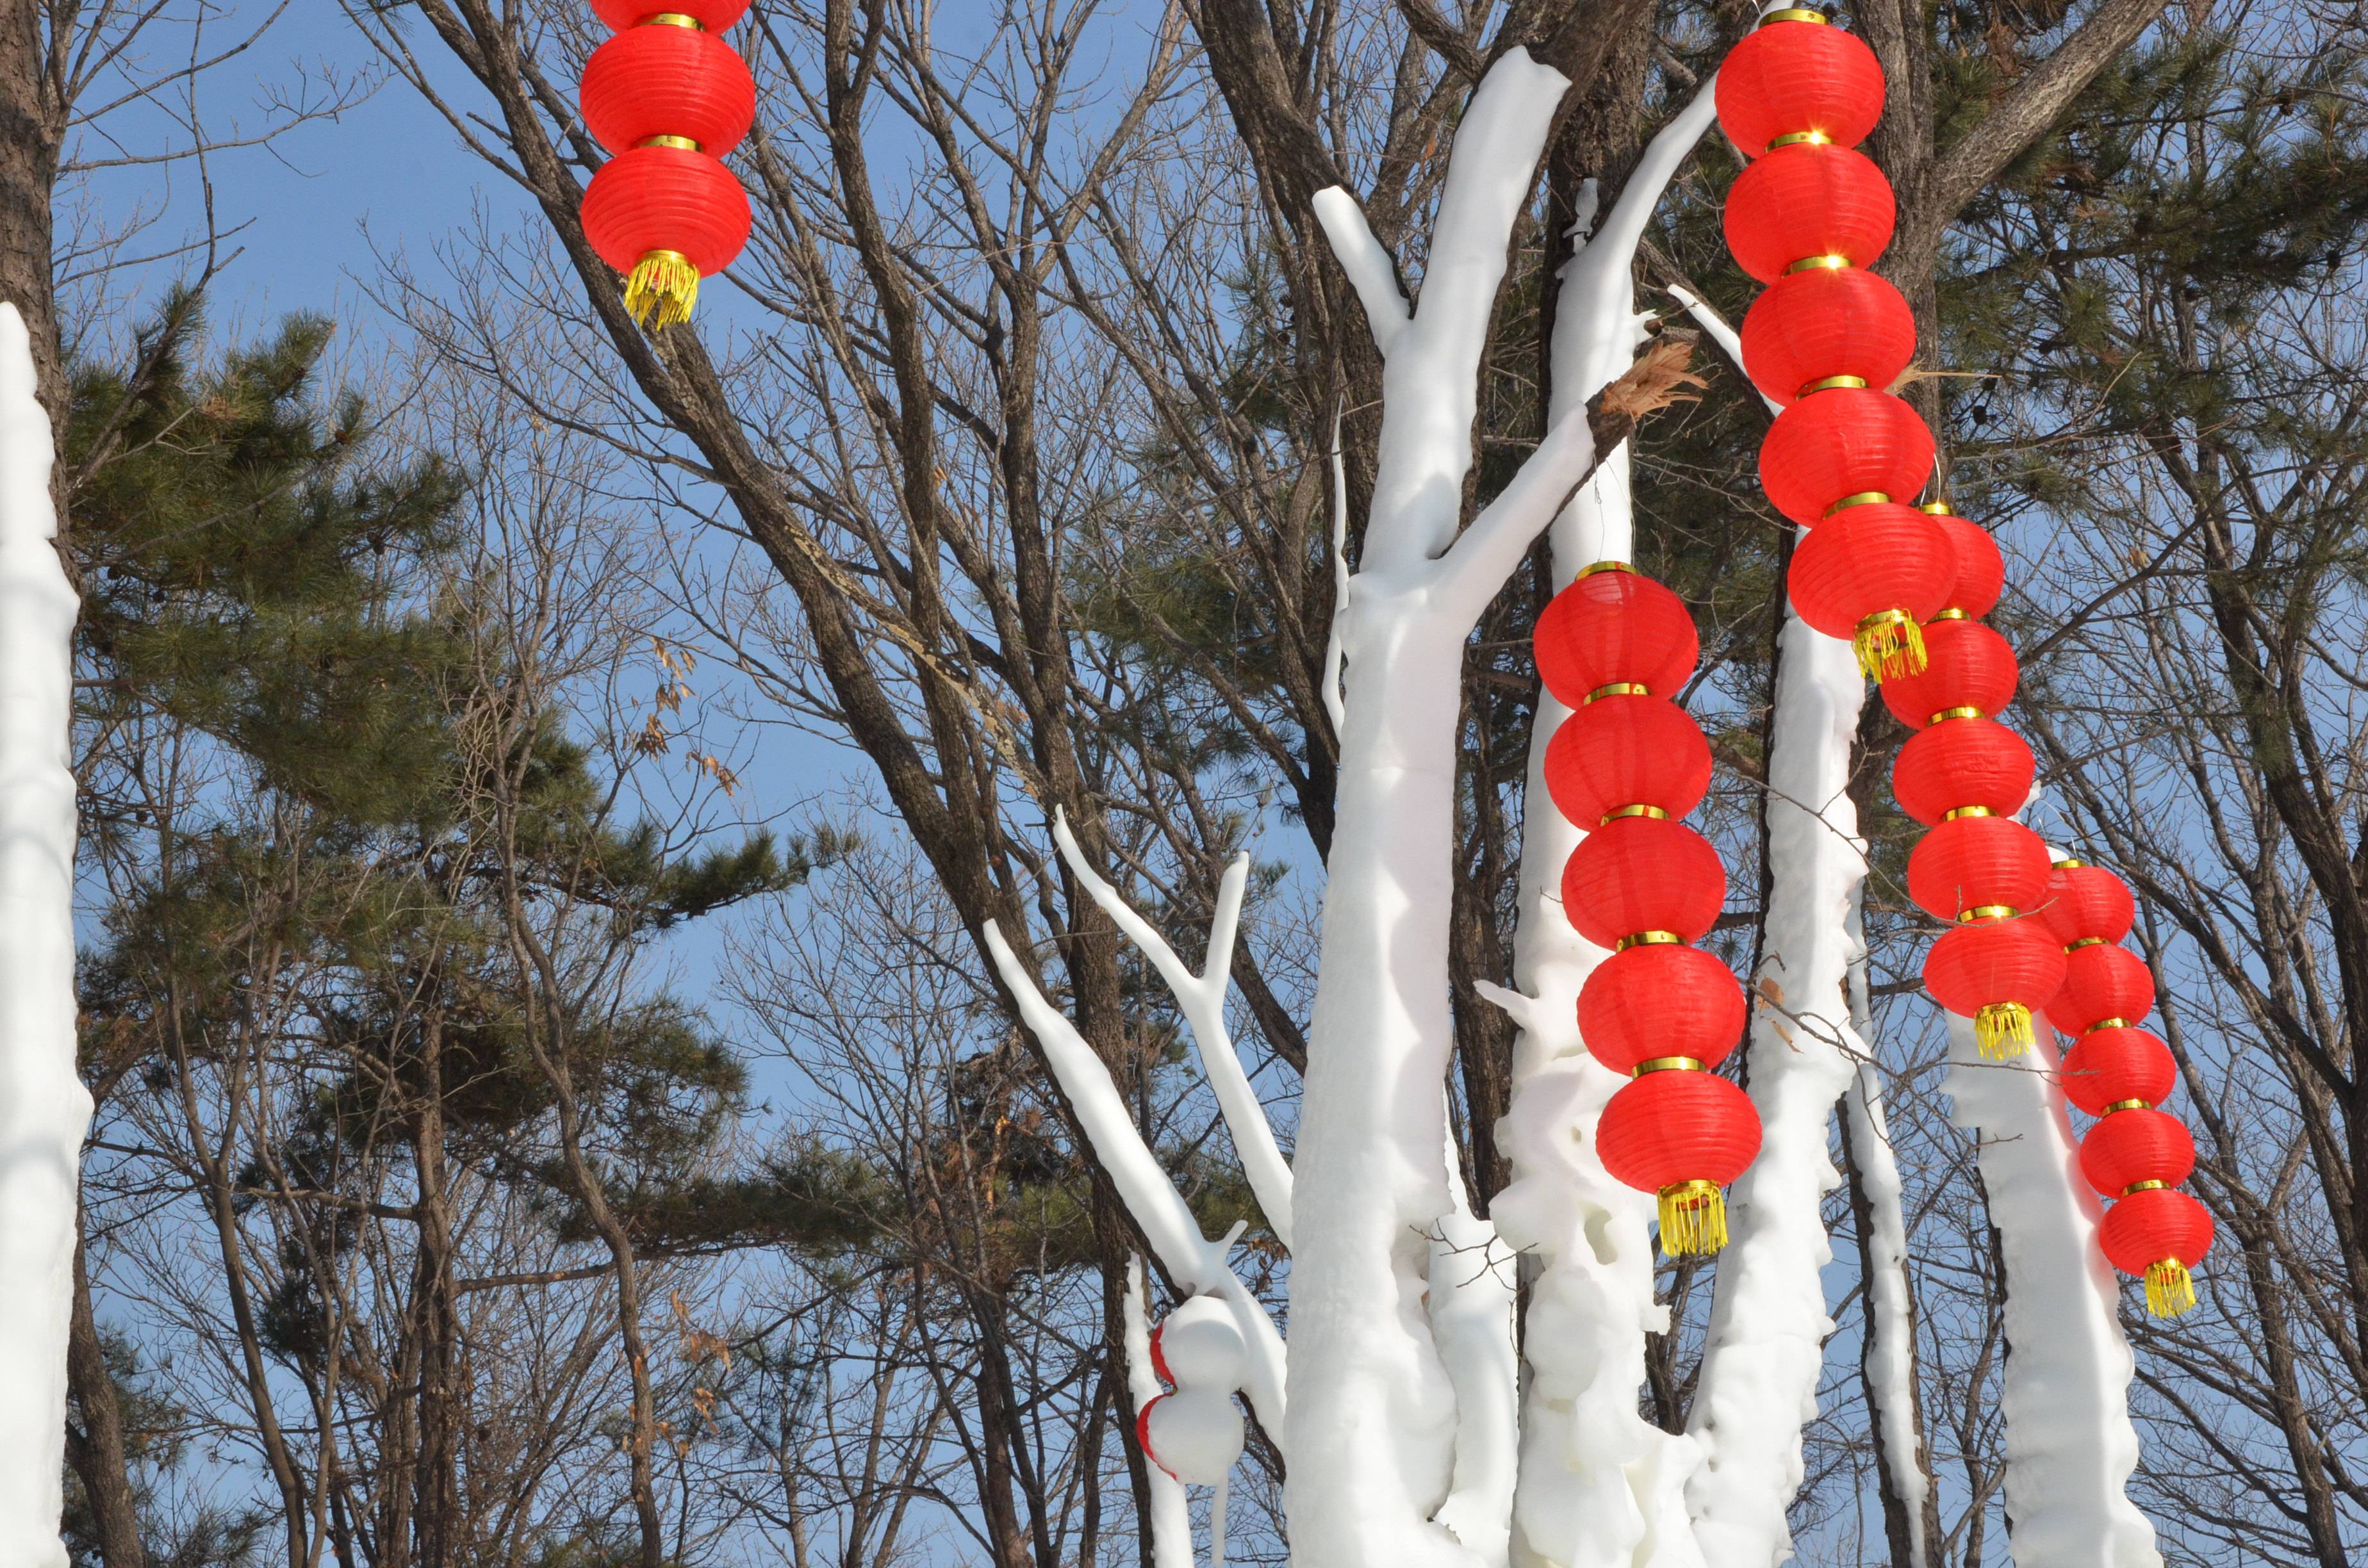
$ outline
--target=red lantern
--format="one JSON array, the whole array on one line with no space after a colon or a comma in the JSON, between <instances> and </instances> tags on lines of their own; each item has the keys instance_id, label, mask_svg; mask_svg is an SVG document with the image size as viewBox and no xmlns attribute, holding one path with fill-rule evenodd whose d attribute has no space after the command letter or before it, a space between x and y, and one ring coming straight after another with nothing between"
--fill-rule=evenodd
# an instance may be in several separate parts
<instances>
[{"instance_id":1,"label":"red lantern","mask_svg":"<svg viewBox=\"0 0 2368 1568\"><path fill-rule=\"evenodd\" d=\"M753 122L756 92L748 68L736 52L708 31L670 26L637 26L619 33L594 51L585 68L580 102L586 126L606 147L620 153L658 137L679 138L695 144L689 149L720 156L740 143Z\"/></svg>"},{"instance_id":2,"label":"red lantern","mask_svg":"<svg viewBox=\"0 0 2368 1568\"><path fill-rule=\"evenodd\" d=\"M1881 687L1885 704L1902 722L1918 729L1947 717L1990 716L2010 704L2019 683L2019 665L2008 642L1991 628L1971 620L1936 619L1921 628L1926 654L1926 669L1885 679Z\"/></svg>"},{"instance_id":3,"label":"red lantern","mask_svg":"<svg viewBox=\"0 0 2368 1568\"><path fill-rule=\"evenodd\" d=\"M2167 1046L2153 1034L2133 1028L2106 1028L2083 1034L2062 1061L2061 1074L2067 1099L2090 1116L2104 1116L2109 1108L2129 1108L2132 1101L2152 1108L2167 1099L2177 1085L2177 1066Z\"/></svg>"},{"instance_id":4,"label":"red lantern","mask_svg":"<svg viewBox=\"0 0 2368 1568\"><path fill-rule=\"evenodd\" d=\"M1932 517L1954 544L1959 574L1948 596L1944 614L1975 618L1988 614L2002 595L2005 578L2004 561L1989 531L1949 510L1945 503L1931 503L1918 508Z\"/></svg>"},{"instance_id":5,"label":"red lantern","mask_svg":"<svg viewBox=\"0 0 2368 1568\"><path fill-rule=\"evenodd\" d=\"M2157 1317L2176 1316L2196 1304L2191 1271L2211 1249L2215 1229L2209 1211L2188 1194L2166 1187L2140 1190L2113 1204L2104 1218L2099 1240L2108 1258L2120 1272L2146 1279L2148 1310Z\"/></svg>"},{"instance_id":6,"label":"red lantern","mask_svg":"<svg viewBox=\"0 0 2368 1568\"><path fill-rule=\"evenodd\" d=\"M1861 668L1873 677L1920 669L1926 657L1918 623L1939 608L1956 571L1948 540L1914 508L1894 504L1870 504L1850 507L1809 533L1797 548L1787 577L1791 601L1804 621L1823 634L1852 642Z\"/></svg>"},{"instance_id":7,"label":"red lantern","mask_svg":"<svg viewBox=\"0 0 2368 1568\"><path fill-rule=\"evenodd\" d=\"M1699 949L1673 944L1645 944L1615 953L1596 967L1583 986L1577 1006L1577 1025L1592 1055L1610 1070L1627 1076L1645 1062L1675 1058L1713 1068L1725 1059L1738 1042L1748 1014L1742 989L1725 963Z\"/></svg>"},{"instance_id":8,"label":"red lantern","mask_svg":"<svg viewBox=\"0 0 2368 1568\"><path fill-rule=\"evenodd\" d=\"M1711 930L1724 906L1726 877L1715 849L1697 832L1675 821L1637 816L1620 818L1588 835L1571 854L1561 881L1566 916L1582 936L1602 947L1636 946L1643 940L1695 942Z\"/></svg>"},{"instance_id":9,"label":"red lantern","mask_svg":"<svg viewBox=\"0 0 2368 1568\"><path fill-rule=\"evenodd\" d=\"M2109 870L2076 860L2063 860L2053 867L2046 900L2032 912L2066 948L2086 939L2117 944L2128 934L2135 921L2135 900L2125 884Z\"/></svg>"},{"instance_id":10,"label":"red lantern","mask_svg":"<svg viewBox=\"0 0 2368 1568\"><path fill-rule=\"evenodd\" d=\"M2083 1176L2100 1195L2116 1198L2143 1183L2157 1182L2174 1187L2191 1176L2196 1160L2192 1138L2181 1121L2173 1116L2147 1108L2131 1108L2106 1115L2094 1125L2079 1145L2079 1161Z\"/></svg>"},{"instance_id":11,"label":"red lantern","mask_svg":"<svg viewBox=\"0 0 2368 1568\"><path fill-rule=\"evenodd\" d=\"M1757 387L1771 401L1789 405L1825 383L1886 390L1912 358L1915 342L1914 317L1906 301L1890 282L1861 268L1814 268L1779 278L1749 308L1739 334L1743 363Z\"/></svg>"},{"instance_id":12,"label":"red lantern","mask_svg":"<svg viewBox=\"0 0 2368 1568\"><path fill-rule=\"evenodd\" d=\"M2157 993L2153 974L2144 960L2127 949L2090 938L2068 951L2066 981L2048 1008L2048 1018L2062 1034L2077 1037L2110 1020L2118 1020L2117 1028L2138 1024L2152 1009Z\"/></svg>"},{"instance_id":13,"label":"red lantern","mask_svg":"<svg viewBox=\"0 0 2368 1568\"><path fill-rule=\"evenodd\" d=\"M1758 158L1777 139L1807 131L1845 147L1862 142L1878 123L1885 94L1882 69L1870 48L1857 37L1827 24L1816 13L1802 10L1762 24L1729 51L1718 69L1715 90L1717 111L1723 128L1747 157Z\"/></svg>"},{"instance_id":14,"label":"red lantern","mask_svg":"<svg viewBox=\"0 0 2368 1568\"><path fill-rule=\"evenodd\" d=\"M1781 147L1749 164L1731 185L1722 220L1727 244L1748 275L1769 284L1792 268L1823 265L1869 266L1879 256L1891 239L1896 221L1894 195L1883 173L1864 155L1843 146L1801 142Z\"/></svg>"},{"instance_id":15,"label":"red lantern","mask_svg":"<svg viewBox=\"0 0 2368 1568\"><path fill-rule=\"evenodd\" d=\"M1650 1071L1621 1088L1605 1106L1597 1124L1597 1151L1608 1173L1630 1187L1659 1194L1661 1249L1671 1256L1716 1252L1725 1242L1725 1203L1719 1189L1741 1175L1756 1156L1761 1141L1759 1116L1748 1097L1734 1083L1704 1071Z\"/></svg>"},{"instance_id":16,"label":"red lantern","mask_svg":"<svg viewBox=\"0 0 2368 1568\"><path fill-rule=\"evenodd\" d=\"M1553 599L1539 619L1534 634L1535 654L1542 680L1559 701L1575 710L1608 687L1641 687L1656 697L1672 697L1681 689L1699 660L1699 642L1691 614L1675 593L1622 563L1609 563L1584 573Z\"/></svg>"},{"instance_id":17,"label":"red lantern","mask_svg":"<svg viewBox=\"0 0 2368 1568\"><path fill-rule=\"evenodd\" d=\"M1930 431L1909 404L1883 392L1842 388L1804 398L1779 415L1763 438L1759 460L1759 479L1771 503L1787 517L1804 526L1816 526L1845 502L1901 501L1919 492L1932 471L1935 449Z\"/></svg>"},{"instance_id":18,"label":"red lantern","mask_svg":"<svg viewBox=\"0 0 2368 1568\"><path fill-rule=\"evenodd\" d=\"M1923 973L1927 987L1944 1009L1975 1020L1978 1048L1985 1058L2003 1059L2020 1055L2032 1041L2032 1016L2048 1003L2062 982L2065 955L2032 921L2011 918L1981 920L1954 926L1941 937L1927 955Z\"/></svg>"},{"instance_id":19,"label":"red lantern","mask_svg":"<svg viewBox=\"0 0 2368 1568\"><path fill-rule=\"evenodd\" d=\"M1670 700L1653 696L1612 695L1584 704L1556 729L1548 744L1543 771L1554 801L1568 820L1590 830L1627 808L1645 808L1628 814L1683 816L1700 803L1707 790L1713 768L1710 748L1698 724Z\"/></svg>"},{"instance_id":20,"label":"red lantern","mask_svg":"<svg viewBox=\"0 0 2368 1568\"><path fill-rule=\"evenodd\" d=\"M587 241L609 265L629 277L626 307L654 331L688 319L695 303L700 278L719 272L736 257L750 233L752 218L744 191L722 163L709 154L660 146L628 149L599 167L586 192L580 214Z\"/></svg>"},{"instance_id":21,"label":"red lantern","mask_svg":"<svg viewBox=\"0 0 2368 1568\"><path fill-rule=\"evenodd\" d=\"M1963 717L1936 724L1912 736L1897 756L1894 770L1894 794L1904 812L1926 826L1937 825L1955 808L1977 805L2003 818L2019 811L2028 799L2036 768L2031 748L2005 726L1987 718Z\"/></svg>"},{"instance_id":22,"label":"red lantern","mask_svg":"<svg viewBox=\"0 0 2368 1568\"><path fill-rule=\"evenodd\" d=\"M666 0L661 4L652 4L650 0L591 0L593 11L613 30L620 32L659 17L679 17L708 31L719 33L729 28L749 9L750 0Z\"/></svg>"},{"instance_id":23,"label":"red lantern","mask_svg":"<svg viewBox=\"0 0 2368 1568\"><path fill-rule=\"evenodd\" d=\"M1977 911L1985 915L2013 914L2033 907L2044 894L2051 868L2045 844L2033 831L2009 817L1973 814L1943 821L1923 837L1909 855L1907 880L1911 898L1930 915L1950 921Z\"/></svg>"}]
</instances>

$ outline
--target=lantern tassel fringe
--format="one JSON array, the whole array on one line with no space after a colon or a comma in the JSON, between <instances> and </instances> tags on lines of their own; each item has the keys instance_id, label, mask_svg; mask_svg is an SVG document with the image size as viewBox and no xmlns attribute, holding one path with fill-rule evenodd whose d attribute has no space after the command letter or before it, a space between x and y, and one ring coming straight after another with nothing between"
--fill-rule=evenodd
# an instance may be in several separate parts
<instances>
[{"instance_id":1,"label":"lantern tassel fringe","mask_svg":"<svg viewBox=\"0 0 2368 1568\"><path fill-rule=\"evenodd\" d=\"M2146 1297L2149 1314L2162 1318L2176 1317L2195 1307L2197 1301L2191 1272L2178 1258L2167 1258L2149 1265L2146 1274Z\"/></svg>"},{"instance_id":2,"label":"lantern tassel fringe","mask_svg":"<svg viewBox=\"0 0 2368 1568\"><path fill-rule=\"evenodd\" d=\"M2004 1061L2021 1057L2033 1042L2032 1013L2021 1003L2002 1002L1984 1006L1975 1017L1977 1047L1983 1060Z\"/></svg>"},{"instance_id":3,"label":"lantern tassel fringe","mask_svg":"<svg viewBox=\"0 0 2368 1568\"><path fill-rule=\"evenodd\" d=\"M1869 678L1884 682L1923 673L1929 663L1920 629L1912 617L1895 611L1869 618L1859 625L1853 642L1859 668Z\"/></svg>"},{"instance_id":4,"label":"lantern tassel fringe","mask_svg":"<svg viewBox=\"0 0 2368 1568\"><path fill-rule=\"evenodd\" d=\"M1712 1256L1723 1248L1728 1238L1725 1205L1722 1191L1710 1182L1693 1181L1665 1187L1659 1193L1660 1245L1665 1256Z\"/></svg>"},{"instance_id":5,"label":"lantern tassel fringe","mask_svg":"<svg viewBox=\"0 0 2368 1568\"><path fill-rule=\"evenodd\" d=\"M675 251L655 250L642 256L630 276L624 300L629 311L650 333L689 320L699 293L700 273L684 256Z\"/></svg>"}]
</instances>

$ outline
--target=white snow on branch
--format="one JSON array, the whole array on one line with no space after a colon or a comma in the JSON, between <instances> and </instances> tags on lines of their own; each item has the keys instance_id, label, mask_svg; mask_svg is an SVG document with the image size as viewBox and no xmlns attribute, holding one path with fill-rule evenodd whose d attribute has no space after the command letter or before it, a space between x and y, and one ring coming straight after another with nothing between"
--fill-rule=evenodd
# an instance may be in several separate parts
<instances>
[{"instance_id":1,"label":"white snow on branch","mask_svg":"<svg viewBox=\"0 0 2368 1568\"><path fill-rule=\"evenodd\" d=\"M1386 358L1412 317L1412 310L1400 288L1393 258L1371 231L1360 207L1349 193L1336 186L1318 191L1313 199L1314 209L1338 261L1363 305L1378 350Z\"/></svg>"},{"instance_id":2,"label":"white snow on branch","mask_svg":"<svg viewBox=\"0 0 2368 1568\"><path fill-rule=\"evenodd\" d=\"M2017 1568L2160 1568L2153 1527L2124 1493L2139 1455L2126 1401L2135 1364L2118 1317L2119 1281L2096 1242L2103 1208L2080 1172L2052 1030L2022 1058L1999 1063L1981 1058L1969 1020L1950 1017L1950 1070L1941 1086L1952 1098L1952 1121L1975 1133L1977 1164L2004 1263L2006 1501Z\"/></svg>"},{"instance_id":3,"label":"white snow on branch","mask_svg":"<svg viewBox=\"0 0 2368 1568\"><path fill-rule=\"evenodd\" d=\"M1858 1238L1874 1287L1866 1307L1870 1393L1889 1475L1907 1518L1913 1563L1930 1561L1925 1513L1929 1491L1915 1383L1913 1303L1906 1270L1908 1253L1902 1177L1887 1123L1880 1067L1871 1060L1858 1064L1856 1084L1844 1096L1852 1153L1871 1220L1870 1233ZM1871 1051L1874 1039L1868 945L1864 939L1863 881L1853 893L1850 924L1852 945L1848 996L1853 1028Z\"/></svg>"},{"instance_id":4,"label":"white snow on branch","mask_svg":"<svg viewBox=\"0 0 2368 1568\"><path fill-rule=\"evenodd\" d=\"M1262 1424L1280 1431L1286 1413L1284 1345L1267 1311L1228 1266L1231 1235L1219 1244L1206 1241L1184 1199L1138 1130L1107 1068L1069 1019L1046 1001L994 921L984 928L987 947L1030 1032L1035 1035L1090 1145L1133 1219L1169 1274L1190 1291L1221 1297L1230 1304L1249 1352L1248 1394Z\"/></svg>"},{"instance_id":5,"label":"white snow on branch","mask_svg":"<svg viewBox=\"0 0 2368 1568\"><path fill-rule=\"evenodd\" d=\"M1831 1330L1820 1272L1832 1256L1820 1207L1841 1179L1828 1154L1832 1114L1864 1052L1851 1027L1846 987L1853 949L1849 917L1866 864L1848 790L1852 745L1866 688L1849 643L1814 631L1787 607L1782 627L1769 767L1768 855L1772 892L1765 915L1763 960L1756 982L1747 1078L1764 1126L1761 1153L1730 1192L1730 1243L1719 1257L1711 1324L1690 1426L1707 1456L1689 1486L1689 1504L1704 1557L1724 1568L1771 1568L1791 1551L1785 1516L1804 1477L1801 1431L1814 1416L1825 1341Z\"/></svg>"},{"instance_id":6,"label":"white snow on branch","mask_svg":"<svg viewBox=\"0 0 2368 1568\"><path fill-rule=\"evenodd\" d=\"M68 1560L61 1538L67 1346L80 1150L93 1105L77 1074L73 910L76 789L71 770L72 633L79 607L55 550L56 520L49 488L54 451L51 424L39 402L28 329L15 304L0 303L0 1562L27 1568L63 1568Z\"/></svg>"},{"instance_id":7,"label":"white snow on branch","mask_svg":"<svg viewBox=\"0 0 2368 1568\"><path fill-rule=\"evenodd\" d=\"M1210 931L1203 973L1195 976L1163 937L1097 872L1080 849L1062 811L1055 811L1054 835L1064 859L1093 899L1154 965L1177 999L1248 1182L1273 1233L1287 1251L1291 1244L1292 1175L1263 1108L1236 1053L1224 1016L1230 969L1249 870L1249 854L1239 854L1223 875Z\"/></svg>"},{"instance_id":8,"label":"white snow on branch","mask_svg":"<svg viewBox=\"0 0 2368 1568\"><path fill-rule=\"evenodd\" d=\"M1495 1224L1471 1211L1455 1142L1450 1136L1443 1144L1452 1209L1440 1221L1431 1244L1429 1271L1429 1309L1432 1329L1458 1403L1452 1488L1434 1517L1482 1562L1499 1568L1508 1563L1519 1451L1519 1378L1514 1330L1516 1258L1501 1243Z\"/></svg>"}]
</instances>

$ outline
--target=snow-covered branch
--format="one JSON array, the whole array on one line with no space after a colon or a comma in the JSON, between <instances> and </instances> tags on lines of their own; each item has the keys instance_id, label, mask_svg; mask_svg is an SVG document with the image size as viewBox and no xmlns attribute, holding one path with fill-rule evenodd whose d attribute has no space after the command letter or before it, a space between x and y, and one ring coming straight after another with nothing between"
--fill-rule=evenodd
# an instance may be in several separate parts
<instances>
[{"instance_id":1,"label":"snow-covered branch","mask_svg":"<svg viewBox=\"0 0 2368 1568\"><path fill-rule=\"evenodd\" d=\"M55 551L56 517L49 489L54 449L51 425L36 396L35 370L27 327L14 303L0 303L0 1381L9 1392L0 1403L0 1561L30 1568L63 1568L68 1560L61 1540L67 1335L75 1237L79 1154L93 1105L76 1070L73 896L76 807L70 757L73 630L79 607Z\"/></svg>"},{"instance_id":2,"label":"snow-covered branch","mask_svg":"<svg viewBox=\"0 0 2368 1568\"><path fill-rule=\"evenodd\" d=\"M1232 956L1247 881L1248 853L1238 855L1222 877L1202 973L1195 976L1167 941L1094 869L1078 846L1063 812L1055 812L1054 836L1064 861L1094 900L1153 964L1178 1000L1247 1180L1273 1233L1287 1250L1291 1244L1292 1172L1274 1138L1272 1128L1235 1051L1224 1014Z\"/></svg>"},{"instance_id":3,"label":"snow-covered branch","mask_svg":"<svg viewBox=\"0 0 2368 1568\"><path fill-rule=\"evenodd\" d=\"M1127 1210L1168 1273L1188 1290L1226 1299L1249 1350L1247 1391L1261 1422L1280 1431L1286 1412L1284 1345L1268 1312L1228 1266L1229 1241L1211 1243L1202 1236L1189 1207L1137 1129L1107 1068L1069 1019L1046 1001L995 923L988 922L984 934L998 971L1070 1102L1078 1124Z\"/></svg>"},{"instance_id":4,"label":"snow-covered branch","mask_svg":"<svg viewBox=\"0 0 2368 1568\"><path fill-rule=\"evenodd\" d=\"M1333 186L1316 193L1313 199L1314 210L1338 262L1364 308L1378 349L1385 359L1411 320L1412 310L1400 287L1394 260L1370 229L1360 207L1347 191Z\"/></svg>"}]
</instances>

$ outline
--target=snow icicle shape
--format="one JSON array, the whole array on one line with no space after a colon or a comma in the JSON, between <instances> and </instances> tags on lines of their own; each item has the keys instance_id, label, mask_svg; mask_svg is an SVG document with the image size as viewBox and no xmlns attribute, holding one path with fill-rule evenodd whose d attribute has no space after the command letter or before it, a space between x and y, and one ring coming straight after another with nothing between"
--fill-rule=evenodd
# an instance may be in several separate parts
<instances>
[{"instance_id":1,"label":"snow icicle shape","mask_svg":"<svg viewBox=\"0 0 2368 1568\"><path fill-rule=\"evenodd\" d=\"M1695 667L1700 649L1690 614L1675 594L1620 562L1591 566L1550 604L1536 628L1537 660L1544 683L1573 713L1553 734L1543 775L1557 809L1588 833L1564 869L1564 910L1588 940L1615 950L1586 981L1577 1001L1578 1024L1590 1051L1604 1066L1630 1079L1606 1103L1597 1127L1598 1153L1611 1176L1658 1198L1661 1246L1670 1256L1714 1254L1727 1240L1723 1188L1744 1172L1759 1149L1758 1109L1735 1084L1712 1071L1736 1045L1747 1016L1741 988L1724 962L1692 946L1713 926L1725 899L1725 868L1705 838L1677 821L1702 801L1712 775L1712 755L1700 727L1670 699Z\"/></svg>"},{"instance_id":2,"label":"snow icicle shape","mask_svg":"<svg viewBox=\"0 0 2368 1568\"><path fill-rule=\"evenodd\" d=\"M586 240L607 263L627 278L626 307L653 333L690 318L700 278L730 266L748 239L753 219L746 193L720 160L746 136L754 119L756 88L746 62L717 36L744 15L749 0L670 0L661 8L642 0L593 0L594 9L617 34L595 51L585 67L580 102L586 127L615 155L596 173L582 200L581 218Z\"/></svg>"},{"instance_id":3,"label":"snow icicle shape","mask_svg":"<svg viewBox=\"0 0 2368 1568\"><path fill-rule=\"evenodd\" d=\"M2150 967L2120 944L2135 922L2135 900L2124 884L2110 871L2070 858L2055 861L2038 918L2065 950L2066 978L2046 1011L2051 1024L2075 1042L2061 1064L2066 1098L2097 1120L2080 1144L2081 1172L2101 1196L2114 1200L2100 1231L2100 1246L2117 1270L2146 1280L2147 1307L2155 1316L2176 1316L2196 1304L2191 1270L2210 1248L2215 1228L2209 1213L2193 1197L2176 1189L2195 1165L2194 1144L2181 1122L2154 1108L2177 1085L2176 1064L2162 1040L2136 1027L2152 1009L2156 988Z\"/></svg>"},{"instance_id":4,"label":"snow icicle shape","mask_svg":"<svg viewBox=\"0 0 2368 1568\"><path fill-rule=\"evenodd\" d=\"M1745 270L1770 287L1752 306L1739 335L1746 370L1758 387L1782 408L1761 445L1761 483L1780 513L1812 531L1796 551L1787 584L1795 610L1814 631L1850 642L1864 673L1877 678L1919 672L1927 660L1921 626L1942 608L1955 574L1951 537L1902 501L1920 491L1935 456L1932 437L1910 407L1885 390L1913 352L1913 316L1895 287L1863 269L1890 242L1896 210L1883 173L1854 147L1877 123L1884 96L1882 71L1870 48L1810 9L1774 11L1726 57L1716 82L1720 122L1750 162L1730 189L1723 221L1729 245Z\"/></svg>"}]
</instances>

